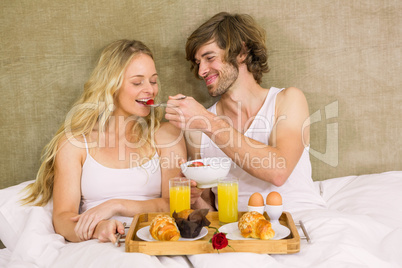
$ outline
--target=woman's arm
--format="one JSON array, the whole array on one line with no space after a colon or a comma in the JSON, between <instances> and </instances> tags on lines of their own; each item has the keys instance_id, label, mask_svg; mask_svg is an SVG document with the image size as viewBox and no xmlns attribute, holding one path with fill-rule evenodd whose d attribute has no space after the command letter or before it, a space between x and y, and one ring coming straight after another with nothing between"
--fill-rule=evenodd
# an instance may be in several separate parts
<instances>
[{"instance_id":1,"label":"woman's arm","mask_svg":"<svg viewBox=\"0 0 402 268\"><path fill-rule=\"evenodd\" d=\"M102 211L108 214L102 217L99 213L91 214L95 217L85 217L80 221L82 215L78 215L81 197L81 179L82 167L86 157L86 150L75 145L69 142L65 138L59 142L60 149L56 156L55 165L55 171L53 191L53 223L55 232L63 236L67 240L73 242L78 242L87 240L93 238L97 238L103 242L111 241L115 242L116 238L114 233L119 232L124 234L124 229L123 224L115 220L102 220L108 219L116 213L116 209L103 209Z\"/></svg>"},{"instance_id":2,"label":"woman's arm","mask_svg":"<svg viewBox=\"0 0 402 268\"><path fill-rule=\"evenodd\" d=\"M162 123L155 135L155 141L157 145L157 149L159 156L162 181L161 180L162 187L161 198L157 198L145 201L141 201L117 199L109 200L90 210L99 210L102 206L110 211L114 211L116 215L129 217L133 217L135 214L151 212L165 212L169 211L169 179L180 175L180 161L187 158L186 149L184 139L180 129L178 129L169 123Z\"/></svg>"},{"instance_id":3,"label":"woman's arm","mask_svg":"<svg viewBox=\"0 0 402 268\"><path fill-rule=\"evenodd\" d=\"M53 191L53 223L55 230L55 232L63 236L68 240L74 242L85 240L85 236L80 238L74 231L76 224L71 218L78 215L81 196L81 177L82 165L85 155L85 149L76 147L65 138L59 142L60 149L57 154L55 161L55 169Z\"/></svg>"}]
</instances>

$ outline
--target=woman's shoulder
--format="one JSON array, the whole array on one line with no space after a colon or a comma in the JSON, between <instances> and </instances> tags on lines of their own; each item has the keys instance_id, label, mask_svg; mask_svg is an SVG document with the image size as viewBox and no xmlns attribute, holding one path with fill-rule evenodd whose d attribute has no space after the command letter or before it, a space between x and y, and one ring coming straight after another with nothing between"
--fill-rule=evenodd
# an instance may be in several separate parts
<instances>
[{"instance_id":1,"label":"woman's shoulder","mask_svg":"<svg viewBox=\"0 0 402 268\"><path fill-rule=\"evenodd\" d=\"M57 146L58 148L57 152L57 156L60 158L78 158L82 161L84 158L85 160L87 144L85 137L82 135L76 136L65 134L60 138L60 139Z\"/></svg>"}]
</instances>

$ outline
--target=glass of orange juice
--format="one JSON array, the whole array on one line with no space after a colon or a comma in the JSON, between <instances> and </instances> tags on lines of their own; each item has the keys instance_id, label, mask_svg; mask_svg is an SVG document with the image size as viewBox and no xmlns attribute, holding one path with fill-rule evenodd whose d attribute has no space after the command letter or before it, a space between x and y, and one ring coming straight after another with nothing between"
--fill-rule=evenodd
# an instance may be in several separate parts
<instances>
[{"instance_id":1,"label":"glass of orange juice","mask_svg":"<svg viewBox=\"0 0 402 268\"><path fill-rule=\"evenodd\" d=\"M238 179L231 177L226 177L218 179L218 210L219 222L221 225L238 221Z\"/></svg>"},{"instance_id":2,"label":"glass of orange juice","mask_svg":"<svg viewBox=\"0 0 402 268\"><path fill-rule=\"evenodd\" d=\"M190 201L190 188L190 179L188 179L184 177L176 177L169 180L169 187L170 209L170 215L172 216L173 212L176 211L177 213L181 211L186 209L190 209L191 204Z\"/></svg>"}]
</instances>

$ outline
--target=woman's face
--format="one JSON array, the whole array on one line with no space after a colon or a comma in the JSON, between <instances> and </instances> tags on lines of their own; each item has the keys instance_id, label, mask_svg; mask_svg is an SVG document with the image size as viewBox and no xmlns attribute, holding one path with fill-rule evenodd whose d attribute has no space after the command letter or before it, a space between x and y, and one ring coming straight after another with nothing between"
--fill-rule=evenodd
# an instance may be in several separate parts
<instances>
[{"instance_id":1,"label":"woman's face","mask_svg":"<svg viewBox=\"0 0 402 268\"><path fill-rule=\"evenodd\" d=\"M153 59L145 54L141 53L133 57L124 74L123 83L121 87L117 92L115 99L115 108L114 115L127 117L134 115L144 117L150 113L150 107L145 104L149 99L154 99L158 92L158 88L157 79L158 77Z\"/></svg>"}]
</instances>

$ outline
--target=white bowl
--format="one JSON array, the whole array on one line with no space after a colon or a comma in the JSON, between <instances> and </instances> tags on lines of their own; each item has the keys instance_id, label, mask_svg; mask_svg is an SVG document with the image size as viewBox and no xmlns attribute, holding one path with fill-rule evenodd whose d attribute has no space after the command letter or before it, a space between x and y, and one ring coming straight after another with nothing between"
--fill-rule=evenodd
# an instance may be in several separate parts
<instances>
[{"instance_id":1,"label":"white bowl","mask_svg":"<svg viewBox=\"0 0 402 268\"><path fill-rule=\"evenodd\" d=\"M217 186L218 178L222 178L227 176L230 170L231 164L231 159L227 157L214 157L210 158L206 158L189 161L181 165L181 169L183 174L188 178L193 180L197 182L197 188L209 188ZM188 167L194 162L202 162L205 166L192 167Z\"/></svg>"}]
</instances>

